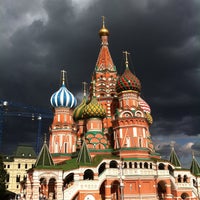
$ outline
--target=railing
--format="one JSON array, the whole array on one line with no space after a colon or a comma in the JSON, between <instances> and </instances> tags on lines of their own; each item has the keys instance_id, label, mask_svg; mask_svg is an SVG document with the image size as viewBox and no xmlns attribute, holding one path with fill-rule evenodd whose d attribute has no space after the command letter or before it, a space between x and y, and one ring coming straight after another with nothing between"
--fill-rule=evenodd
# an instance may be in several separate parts
<instances>
[{"instance_id":1,"label":"railing","mask_svg":"<svg viewBox=\"0 0 200 200\"><path fill-rule=\"evenodd\" d=\"M169 176L170 175L171 176L168 170L158 170L157 173L158 177L159 175L162 176Z\"/></svg>"},{"instance_id":2,"label":"railing","mask_svg":"<svg viewBox=\"0 0 200 200\"><path fill-rule=\"evenodd\" d=\"M64 198L65 200L69 200L73 198L79 190L89 190L87 189L94 190L98 190L104 180L109 177L109 178L114 177L118 179L119 175L119 169L117 168L108 168L110 169L106 169L99 175L98 180L83 180L75 181L73 185L68 188L64 190ZM134 169L127 168L123 169L123 175L126 176L139 175L137 176L146 175L156 175L154 171L155 170L143 169Z\"/></svg>"},{"instance_id":3,"label":"railing","mask_svg":"<svg viewBox=\"0 0 200 200\"><path fill-rule=\"evenodd\" d=\"M117 168L107 168L109 169L105 169L99 176L97 180L83 180L75 181L72 186L64 190L64 199L67 200L71 200L76 194L79 190L88 190L86 189L94 190L98 190L103 182L107 178L109 178L114 177L118 179L119 177L119 169ZM139 169L131 168L126 168L124 169L123 170L123 175L126 176L130 176L153 175L165 175L169 176L170 175L168 170L159 170L158 169L157 174L155 170L149 169L143 169L137 168ZM190 186L190 187L192 186L187 184L189 183L181 183L184 184L179 186L182 187L186 187Z\"/></svg>"},{"instance_id":4,"label":"railing","mask_svg":"<svg viewBox=\"0 0 200 200\"><path fill-rule=\"evenodd\" d=\"M74 195L78 192L79 188L79 182L73 182L75 183L68 188L64 190L64 199L67 200L71 200Z\"/></svg>"},{"instance_id":5,"label":"railing","mask_svg":"<svg viewBox=\"0 0 200 200\"><path fill-rule=\"evenodd\" d=\"M180 182L176 183L177 187L180 188L184 188L193 187L192 183L178 183Z\"/></svg>"}]
</instances>

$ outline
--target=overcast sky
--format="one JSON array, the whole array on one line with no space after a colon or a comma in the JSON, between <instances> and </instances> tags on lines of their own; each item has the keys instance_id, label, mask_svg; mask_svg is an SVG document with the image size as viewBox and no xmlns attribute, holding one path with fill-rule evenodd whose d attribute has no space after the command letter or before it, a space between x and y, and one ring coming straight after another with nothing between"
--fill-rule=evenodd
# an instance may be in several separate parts
<instances>
[{"instance_id":1,"label":"overcast sky","mask_svg":"<svg viewBox=\"0 0 200 200\"><path fill-rule=\"evenodd\" d=\"M106 27L110 30L109 45L111 55L119 73L123 72L124 68L122 51L127 49L131 54L131 70L135 72L142 84L142 96L151 106L154 123L151 128L151 132L157 150L161 152L166 157L170 154L169 141L176 141L175 148L180 157L186 156L191 157L191 149L200 150L200 31L200 1L196 0L139 0L128 0L124 1L118 0L34 0L30 1L24 0L0 0L0 92L0 99L21 103L27 105L50 108L49 98L59 88L60 78L60 70L64 68L67 72L68 89L78 98L82 97L82 81L90 82L100 48L100 41L98 32L102 25L101 16L106 16ZM37 131L37 123L29 125L30 119L23 119L23 125L17 116L15 120L8 118L4 124L3 140L4 152L9 152L20 142L33 142ZM45 133L48 129L48 123L44 122L43 127ZM15 127L14 131L10 130L10 126Z\"/></svg>"}]
</instances>

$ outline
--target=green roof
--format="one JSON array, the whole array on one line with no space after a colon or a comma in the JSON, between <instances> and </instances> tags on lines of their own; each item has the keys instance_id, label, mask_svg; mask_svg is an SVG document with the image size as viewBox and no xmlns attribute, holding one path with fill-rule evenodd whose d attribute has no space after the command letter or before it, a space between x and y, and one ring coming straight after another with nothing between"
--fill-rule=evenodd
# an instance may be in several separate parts
<instances>
[{"instance_id":1,"label":"green roof","mask_svg":"<svg viewBox=\"0 0 200 200\"><path fill-rule=\"evenodd\" d=\"M84 139L83 142L83 143L78 156L77 161L79 164L80 162L87 163L91 163L91 158L90 153L87 147L87 145Z\"/></svg>"},{"instance_id":2,"label":"green roof","mask_svg":"<svg viewBox=\"0 0 200 200\"><path fill-rule=\"evenodd\" d=\"M190 169L191 173L193 173L195 175L200 175L200 168L199 164L194 155L193 156L193 157Z\"/></svg>"},{"instance_id":3,"label":"green roof","mask_svg":"<svg viewBox=\"0 0 200 200\"><path fill-rule=\"evenodd\" d=\"M50 166L54 165L54 163L51 155L49 151L48 147L46 143L46 141L45 141L41 150L36 161L35 165L36 167L41 166Z\"/></svg>"},{"instance_id":4,"label":"green roof","mask_svg":"<svg viewBox=\"0 0 200 200\"><path fill-rule=\"evenodd\" d=\"M170 160L169 161L177 168L181 168L181 164L175 151L173 147L170 154Z\"/></svg>"},{"instance_id":5,"label":"green roof","mask_svg":"<svg viewBox=\"0 0 200 200\"><path fill-rule=\"evenodd\" d=\"M13 157L22 158L36 158L36 154L32 146L20 145L19 145L16 150L16 151L13 156Z\"/></svg>"},{"instance_id":6,"label":"green roof","mask_svg":"<svg viewBox=\"0 0 200 200\"><path fill-rule=\"evenodd\" d=\"M103 155L98 155L93 158L91 163L85 163L81 161L79 162L81 163L78 163L77 158L75 158L65 161L65 163L49 166L37 166L37 169L46 169L50 170L57 169L66 171L70 170L77 169L81 166L94 167L95 167L104 159L116 159L114 160L118 159L119 161L119 157L112 155L105 155L101 154Z\"/></svg>"}]
</instances>

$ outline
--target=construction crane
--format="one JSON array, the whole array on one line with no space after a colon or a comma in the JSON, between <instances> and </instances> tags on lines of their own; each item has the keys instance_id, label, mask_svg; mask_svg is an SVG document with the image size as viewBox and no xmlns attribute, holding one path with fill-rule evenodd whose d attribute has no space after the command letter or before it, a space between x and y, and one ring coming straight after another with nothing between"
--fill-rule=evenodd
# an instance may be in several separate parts
<instances>
[{"instance_id":1,"label":"construction crane","mask_svg":"<svg viewBox=\"0 0 200 200\"><path fill-rule=\"evenodd\" d=\"M15 103L11 101L1 100L0 101L0 149L2 149L3 130L4 122L5 117L29 118L32 120L38 120L38 127L36 139L36 153L40 152L39 151L40 145L40 138L42 134L42 119L52 119L53 117L53 115L51 111L50 110L42 109L38 107L28 106L19 103Z\"/></svg>"}]
</instances>

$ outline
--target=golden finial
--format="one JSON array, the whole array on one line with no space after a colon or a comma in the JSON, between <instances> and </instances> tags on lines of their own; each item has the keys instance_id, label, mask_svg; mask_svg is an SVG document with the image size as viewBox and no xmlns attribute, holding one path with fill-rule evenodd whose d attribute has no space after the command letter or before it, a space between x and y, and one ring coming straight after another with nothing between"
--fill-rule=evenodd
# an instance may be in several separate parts
<instances>
[{"instance_id":1,"label":"golden finial","mask_svg":"<svg viewBox=\"0 0 200 200\"><path fill-rule=\"evenodd\" d=\"M193 150L192 152L192 156L194 159L195 155L195 152Z\"/></svg>"},{"instance_id":2,"label":"golden finial","mask_svg":"<svg viewBox=\"0 0 200 200\"><path fill-rule=\"evenodd\" d=\"M65 81L66 71L65 70L61 70L61 81L62 85L65 85Z\"/></svg>"},{"instance_id":3,"label":"golden finial","mask_svg":"<svg viewBox=\"0 0 200 200\"><path fill-rule=\"evenodd\" d=\"M126 51L123 51L123 53L125 56L125 63L127 69L128 67L128 63L129 65L128 60L128 56L130 53Z\"/></svg>"},{"instance_id":4,"label":"golden finial","mask_svg":"<svg viewBox=\"0 0 200 200\"><path fill-rule=\"evenodd\" d=\"M107 28L105 26L105 16L102 16L102 27L99 32L99 36L101 37L102 36L109 36L109 32Z\"/></svg>"},{"instance_id":5,"label":"golden finial","mask_svg":"<svg viewBox=\"0 0 200 200\"><path fill-rule=\"evenodd\" d=\"M102 16L102 20L103 26L101 27L105 28L105 16Z\"/></svg>"},{"instance_id":6,"label":"golden finial","mask_svg":"<svg viewBox=\"0 0 200 200\"><path fill-rule=\"evenodd\" d=\"M174 147L176 142L175 141L171 141L170 144L172 150L174 150Z\"/></svg>"},{"instance_id":7,"label":"golden finial","mask_svg":"<svg viewBox=\"0 0 200 200\"><path fill-rule=\"evenodd\" d=\"M95 97L96 96L95 91L95 80L92 81L92 85L93 89L92 87L93 91L93 96Z\"/></svg>"},{"instance_id":8,"label":"golden finial","mask_svg":"<svg viewBox=\"0 0 200 200\"><path fill-rule=\"evenodd\" d=\"M87 82L82 82L83 86L83 96L86 97L87 93L86 95Z\"/></svg>"}]
</instances>

